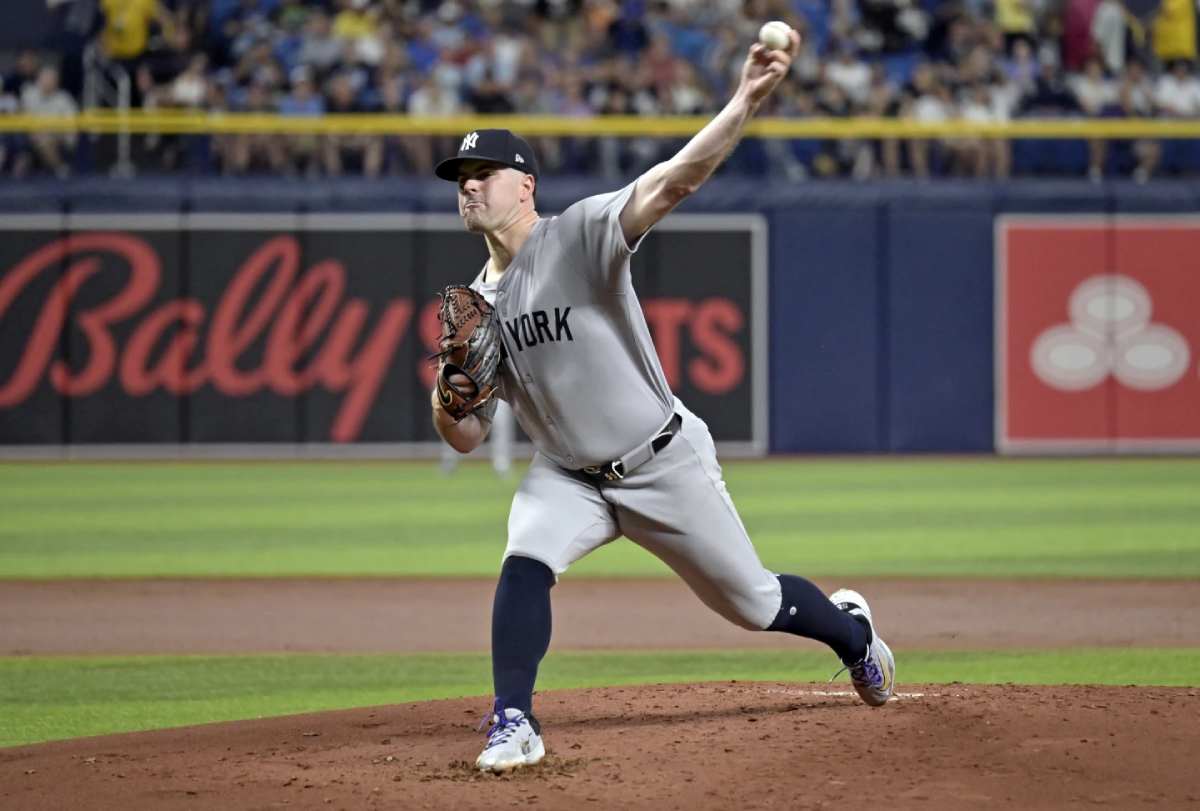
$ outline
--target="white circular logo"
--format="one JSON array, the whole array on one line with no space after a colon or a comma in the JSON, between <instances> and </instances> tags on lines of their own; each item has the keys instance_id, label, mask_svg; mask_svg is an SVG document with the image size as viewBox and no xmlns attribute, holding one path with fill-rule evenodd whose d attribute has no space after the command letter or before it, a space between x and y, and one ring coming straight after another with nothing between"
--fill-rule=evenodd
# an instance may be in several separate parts
<instances>
[{"instance_id":1,"label":"white circular logo","mask_svg":"<svg viewBox=\"0 0 1200 811\"><path fill-rule=\"evenodd\" d=\"M1114 358L1114 374L1121 383L1132 388L1151 391L1168 387L1179 381L1187 371L1190 355L1188 345L1179 332L1165 325L1153 324L1121 341Z\"/></svg>"},{"instance_id":2,"label":"white circular logo","mask_svg":"<svg viewBox=\"0 0 1200 811\"><path fill-rule=\"evenodd\" d=\"M1078 391L1088 389L1102 381L1109 374L1112 363L1109 348L1104 340L1091 332L1066 324L1053 327L1043 332L1034 343L1031 352L1031 364L1037 376L1050 386L1067 391Z\"/></svg>"},{"instance_id":3,"label":"white circular logo","mask_svg":"<svg viewBox=\"0 0 1200 811\"><path fill-rule=\"evenodd\" d=\"M1149 323L1152 307L1150 295L1143 285L1128 276L1106 274L1089 278L1079 285L1070 296L1068 308L1072 323L1078 328L1088 330L1100 336L1121 335L1141 329Z\"/></svg>"},{"instance_id":4,"label":"white circular logo","mask_svg":"<svg viewBox=\"0 0 1200 811\"><path fill-rule=\"evenodd\" d=\"M1130 277L1117 274L1103 274L1090 277L1078 285L1069 297L1068 307L1071 323L1052 326L1038 335L1031 348L1030 361L1034 374L1047 385L1065 391L1082 391L1099 384L1111 373L1125 386L1144 391L1155 391L1175 385L1186 372L1190 358L1189 345L1180 333L1169 326L1150 323L1152 300L1145 286Z\"/></svg>"}]
</instances>

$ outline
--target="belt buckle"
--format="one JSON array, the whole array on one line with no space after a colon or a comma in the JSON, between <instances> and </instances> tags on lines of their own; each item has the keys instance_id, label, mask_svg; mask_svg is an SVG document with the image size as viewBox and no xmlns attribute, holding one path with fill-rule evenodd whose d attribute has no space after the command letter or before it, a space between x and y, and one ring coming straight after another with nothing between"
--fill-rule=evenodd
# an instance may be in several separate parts
<instances>
[{"instance_id":1,"label":"belt buckle","mask_svg":"<svg viewBox=\"0 0 1200 811\"><path fill-rule=\"evenodd\" d=\"M617 481L625 478L624 465L620 460L616 460L601 466L589 466L581 469L586 474L595 477L599 477L606 481Z\"/></svg>"}]
</instances>

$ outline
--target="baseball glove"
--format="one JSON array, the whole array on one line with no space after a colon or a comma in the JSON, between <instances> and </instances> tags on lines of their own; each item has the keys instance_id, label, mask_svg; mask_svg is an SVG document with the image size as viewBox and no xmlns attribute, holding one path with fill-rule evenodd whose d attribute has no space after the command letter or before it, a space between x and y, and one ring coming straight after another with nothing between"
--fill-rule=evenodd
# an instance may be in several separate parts
<instances>
[{"instance_id":1,"label":"baseball glove","mask_svg":"<svg viewBox=\"0 0 1200 811\"><path fill-rule=\"evenodd\" d=\"M436 388L441 407L457 422L488 405L496 390L496 381L503 348L499 321L492 307L480 293L466 286L450 285L441 292L441 308L438 316L443 329L439 342L440 351L430 357L438 361Z\"/></svg>"}]
</instances>

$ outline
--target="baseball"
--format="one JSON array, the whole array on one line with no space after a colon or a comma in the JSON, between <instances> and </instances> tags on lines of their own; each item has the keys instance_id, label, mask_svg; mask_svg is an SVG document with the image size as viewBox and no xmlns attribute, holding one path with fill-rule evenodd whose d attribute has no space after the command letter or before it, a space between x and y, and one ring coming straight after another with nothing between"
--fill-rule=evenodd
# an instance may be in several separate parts
<instances>
[{"instance_id":1,"label":"baseball","mask_svg":"<svg viewBox=\"0 0 1200 811\"><path fill-rule=\"evenodd\" d=\"M776 20L765 23L761 28L758 37L759 42L769 49L776 50L786 50L790 45L790 33L792 29L784 22Z\"/></svg>"}]
</instances>

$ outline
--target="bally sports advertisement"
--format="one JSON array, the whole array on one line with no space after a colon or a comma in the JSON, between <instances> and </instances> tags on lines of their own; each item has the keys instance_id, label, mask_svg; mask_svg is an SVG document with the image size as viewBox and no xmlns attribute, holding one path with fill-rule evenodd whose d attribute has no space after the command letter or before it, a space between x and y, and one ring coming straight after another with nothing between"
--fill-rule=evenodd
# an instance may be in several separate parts
<instances>
[{"instance_id":1,"label":"bally sports advertisement","mask_svg":"<svg viewBox=\"0 0 1200 811\"><path fill-rule=\"evenodd\" d=\"M379 443L436 447L427 406L434 368L428 359L438 337L437 292L447 284L470 282L487 258L482 240L464 231L457 216L398 214L348 215L6 215L0 226L0 444ZM680 215L658 225L633 257L635 283L670 386L710 427L727 452L761 453L766 451L766 224L757 216ZM511 324L526 342L547 338L533 323Z\"/></svg>"}]
</instances>

